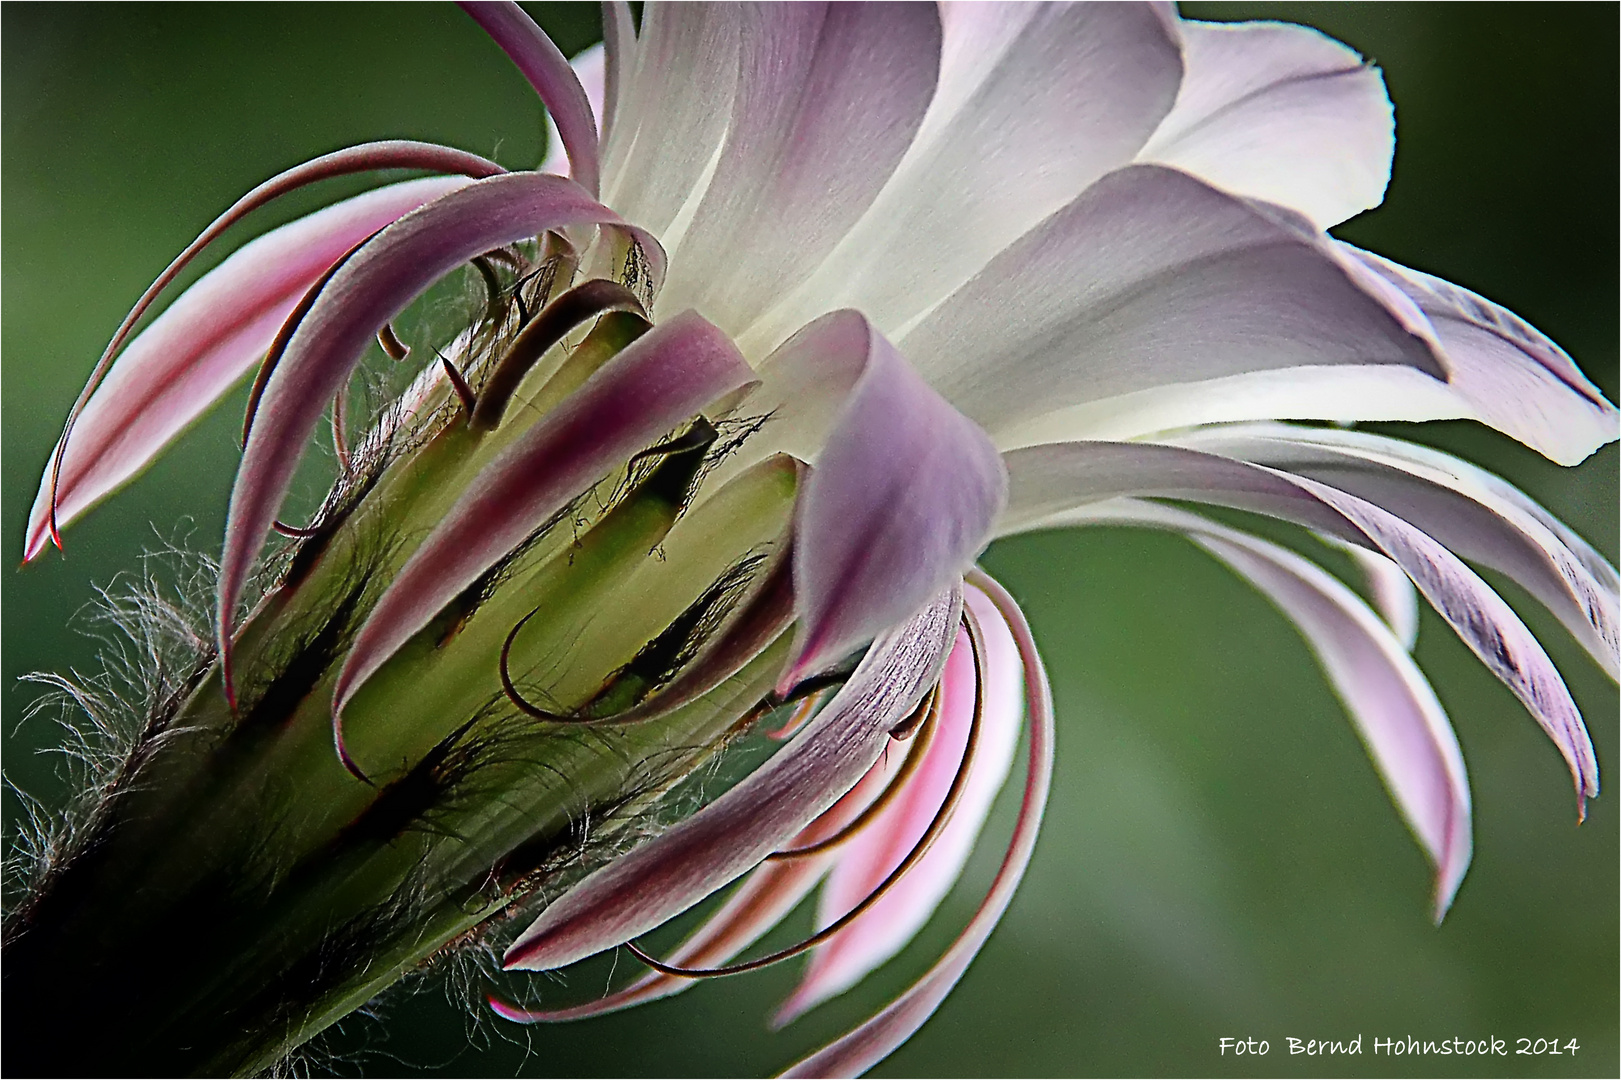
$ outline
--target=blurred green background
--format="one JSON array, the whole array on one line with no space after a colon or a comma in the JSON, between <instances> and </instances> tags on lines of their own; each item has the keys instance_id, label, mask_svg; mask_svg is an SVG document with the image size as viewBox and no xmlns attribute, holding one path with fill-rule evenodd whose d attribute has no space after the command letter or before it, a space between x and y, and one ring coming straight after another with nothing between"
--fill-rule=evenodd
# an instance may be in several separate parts
<instances>
[{"instance_id":1,"label":"blurred green background","mask_svg":"<svg viewBox=\"0 0 1621 1080\"><path fill-rule=\"evenodd\" d=\"M1474 866L1444 926L1428 921L1430 874L1301 641L1266 603L1189 545L1165 536L1099 531L1027 537L995 547L986 562L1025 604L1051 666L1061 718L1057 788L1033 869L1002 927L946 1006L878 1075L1615 1075L1617 1071L1617 796L1600 796L1579 829L1564 765L1520 707L1431 616L1416 651L1455 722L1469 767L1476 805ZM10 6L3 8L3 535L15 561L41 466L87 370L128 305L174 253L236 195L280 168L351 142L395 135L440 140L528 167L543 150L542 119L523 82L450 5ZM1194 5L1199 18L1274 17L1314 24L1381 64L1397 107L1400 144L1387 205L1337 230L1343 237L1497 298L1566 345L1613 400L1617 387L1617 8L1612 5ZM973 908L1000 855L987 843L942 913L909 951L853 992L776 1035L764 1021L797 977L791 966L702 986L672 1001L589 1023L540 1030L485 1023L468 1039L466 1014L431 976L329 1039L339 1073L722 1075L769 1073L869 1013L924 968ZM29 670L94 669L96 647L71 627L94 591L166 537L215 551L234 462L237 408L225 407L119 498L73 529L67 552L4 578L5 770L20 786L57 800L50 722L21 720L35 690L16 681ZM1617 456L1614 444L1572 473L1468 424L1389 429L1470 456L1518 482L1614 558L1617 545ZM1505 586L1562 667L1587 715L1607 779L1617 764L1617 692L1542 611ZM1462 1059L1373 1057L1374 1037L1405 1036L1576 1040L1576 1055ZM597 39L594 6L531 6L569 53ZM1289 1057L1285 1038L1349 1038L1363 1035L1362 1058ZM546 1001L580 1001L600 993L608 968L599 966L543 986ZM337 183L265 212L255 230L355 188ZM1266 1057L1218 1056L1221 1035L1271 1040ZM809 926L802 910L784 940ZM1006 835L1005 804L990 833Z\"/></svg>"}]
</instances>

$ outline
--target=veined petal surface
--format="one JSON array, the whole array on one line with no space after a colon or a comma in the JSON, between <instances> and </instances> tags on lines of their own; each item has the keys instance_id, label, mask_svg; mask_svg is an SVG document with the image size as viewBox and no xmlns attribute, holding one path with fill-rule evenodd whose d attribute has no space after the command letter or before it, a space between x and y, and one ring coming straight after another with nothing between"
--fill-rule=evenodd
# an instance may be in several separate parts
<instances>
[{"instance_id":1,"label":"veined petal surface","mask_svg":"<svg viewBox=\"0 0 1621 1080\"><path fill-rule=\"evenodd\" d=\"M801 625L793 656L778 685L782 690L845 655L882 629L907 618L963 572L985 544L1005 498L1006 480L1000 457L984 433L932 390L883 337L855 312L836 312L807 327L780 351L775 363L860 372L838 413L823 450L796 504L794 580Z\"/></svg>"},{"instance_id":2,"label":"veined petal surface","mask_svg":"<svg viewBox=\"0 0 1621 1080\"><path fill-rule=\"evenodd\" d=\"M1466 406L1471 416L1515 438L1562 465L1574 465L1621 434L1621 414L1560 347L1516 315L1467 289L1343 244L1343 249L1407 294L1430 319L1444 350L1451 389Z\"/></svg>"},{"instance_id":3,"label":"veined petal surface","mask_svg":"<svg viewBox=\"0 0 1621 1080\"><path fill-rule=\"evenodd\" d=\"M1590 546L1561 526L1558 533L1548 526L1553 516L1501 479L1446 453L1370 433L1273 425L1245 425L1192 432L1174 439L1177 444L1278 468L1295 475L1308 476L1358 496L1410 522L1465 558L1505 573L1544 603L1613 678L1621 664L1621 598L1615 570Z\"/></svg>"},{"instance_id":4,"label":"veined petal surface","mask_svg":"<svg viewBox=\"0 0 1621 1080\"><path fill-rule=\"evenodd\" d=\"M734 335L752 323L770 303L808 275L870 205L911 143L935 88L940 56L940 25L932 4L872 2L771 4L745 7L738 86L726 139L711 180L689 226L660 238L672 255L672 273L659 304L668 311L694 307Z\"/></svg>"},{"instance_id":5,"label":"veined petal surface","mask_svg":"<svg viewBox=\"0 0 1621 1080\"><path fill-rule=\"evenodd\" d=\"M1518 697L1567 761L1577 791L1579 813L1598 788L1597 763L1587 730L1564 682L1538 641L1500 597L1443 545L1402 519L1358 497L1309 478L1235 460L1164 445L1078 442L1025 448L1005 455L1011 479L1008 510L999 531L1005 533L1058 525L1086 514L1086 505L1120 497L1174 498L1227 506L1283 518L1375 549L1397 563L1482 663Z\"/></svg>"},{"instance_id":6,"label":"veined petal surface","mask_svg":"<svg viewBox=\"0 0 1621 1080\"><path fill-rule=\"evenodd\" d=\"M1445 378L1417 309L1359 268L1348 267L1340 253L1283 214L1239 200L1181 172L1156 165L1136 165L1111 173L1008 249L899 343L933 385L1005 444L1006 432L1046 413L1147 389L1301 365L1380 365Z\"/></svg>"},{"instance_id":7,"label":"veined petal surface","mask_svg":"<svg viewBox=\"0 0 1621 1080\"><path fill-rule=\"evenodd\" d=\"M895 333L965 282L1015 239L1071 200L1105 172L1129 162L1170 108L1182 72L1179 48L1170 25L1146 4L964 4L946 5L939 86L916 139L882 193L817 272L739 340L746 352L769 350L809 319L836 307L860 308L884 333Z\"/></svg>"},{"instance_id":8,"label":"veined petal surface","mask_svg":"<svg viewBox=\"0 0 1621 1080\"><path fill-rule=\"evenodd\" d=\"M1225 190L1295 208L1323 230L1382 202L1394 151L1394 115L1380 72L1349 48L1311 28L1274 22L1209 23L1181 23L1185 70L1175 105L1137 157L1186 170Z\"/></svg>"}]
</instances>

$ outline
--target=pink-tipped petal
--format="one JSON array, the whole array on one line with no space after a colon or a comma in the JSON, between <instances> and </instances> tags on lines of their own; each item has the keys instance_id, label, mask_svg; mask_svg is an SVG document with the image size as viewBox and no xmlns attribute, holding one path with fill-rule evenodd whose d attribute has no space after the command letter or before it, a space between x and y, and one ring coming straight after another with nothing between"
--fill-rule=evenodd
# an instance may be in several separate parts
<instances>
[{"instance_id":1,"label":"pink-tipped petal","mask_svg":"<svg viewBox=\"0 0 1621 1080\"><path fill-rule=\"evenodd\" d=\"M1283 518L1377 550L1398 564L1459 637L1520 700L1557 747L1573 773L1580 813L1598 789L1596 758L1582 718L1560 675L1536 639L1502 599L1446 547L1416 527L1364 499L1300 475L1173 446L1087 442L1031 447L1005 455L1012 481L1008 513L1001 524L1003 533L1067 523L1086 516L1088 506L1121 497L1175 498L1233 507Z\"/></svg>"},{"instance_id":2,"label":"pink-tipped petal","mask_svg":"<svg viewBox=\"0 0 1621 1080\"><path fill-rule=\"evenodd\" d=\"M590 875L546 909L509 949L502 960L507 968L547 969L559 967L623 943L659 925L742 875L788 842L854 786L879 757L889 740L888 731L912 712L939 677L960 618L961 592L953 587L914 618L877 639L847 683L820 714L761 768L697 813Z\"/></svg>"},{"instance_id":3,"label":"pink-tipped petal","mask_svg":"<svg viewBox=\"0 0 1621 1080\"><path fill-rule=\"evenodd\" d=\"M429 144L399 141L361 145L316 159L262 183L213 222L146 290L113 336L71 412L65 436L69 450L57 469L61 442L53 453L31 513L25 541L25 558L34 558L51 538L51 490L55 482L57 527L64 526L144 469L160 451L224 395L263 354L284 319L309 286L357 242L411 210L468 182L460 178L426 179L388 186L337 204L252 240L189 288L120 353L134 326L169 283L208 245L253 210L290 191L329 177L387 168L430 168L477 177L499 174L502 168L477 156Z\"/></svg>"},{"instance_id":4,"label":"pink-tipped petal","mask_svg":"<svg viewBox=\"0 0 1621 1080\"><path fill-rule=\"evenodd\" d=\"M690 311L658 325L598 370L579 390L530 428L482 470L395 577L360 630L333 688L334 720L363 682L447 603L521 543L531 532L638 450L649 445L724 394L746 384L754 374L729 340L709 323Z\"/></svg>"},{"instance_id":5,"label":"pink-tipped petal","mask_svg":"<svg viewBox=\"0 0 1621 1080\"><path fill-rule=\"evenodd\" d=\"M1621 434L1621 414L1560 347L1516 315L1467 289L1343 244L1341 248L1411 298L1429 318L1444 350L1451 390L1467 405L1471 416L1515 438L1562 465L1574 465Z\"/></svg>"},{"instance_id":6,"label":"pink-tipped petal","mask_svg":"<svg viewBox=\"0 0 1621 1080\"><path fill-rule=\"evenodd\" d=\"M838 848L824 853L765 863L753 869L728 899L691 934L663 962L673 966L699 969L726 963L785 918L817 884L838 856ZM557 1010L523 1010L492 999L492 1005L502 1017L520 1022L561 1022L605 1014L682 992L698 980L652 970L623 989L591 1003ZM907 755L902 751L885 753L847 794L792 839L790 849L826 841L856 819L885 789Z\"/></svg>"},{"instance_id":7,"label":"pink-tipped petal","mask_svg":"<svg viewBox=\"0 0 1621 1080\"><path fill-rule=\"evenodd\" d=\"M928 972L877 1015L834 1042L795 1064L781 1075L789 1077L831 1077L858 1076L890 1054L926 1022L958 982L1001 919L1013 897L1032 855L1052 780L1054 727L1050 688L1031 633L1015 602L996 582L975 571L969 581L989 597L1012 632L1022 661L1025 699L1029 714L1029 759L1024 796L1008 849L988 894L961 935Z\"/></svg>"},{"instance_id":8,"label":"pink-tipped petal","mask_svg":"<svg viewBox=\"0 0 1621 1080\"><path fill-rule=\"evenodd\" d=\"M600 182L597 126L588 94L566 59L550 38L518 4L509 0L465 0L458 5L471 16L512 61L539 96L556 127L569 160L571 177L594 196L598 191Z\"/></svg>"},{"instance_id":9,"label":"pink-tipped petal","mask_svg":"<svg viewBox=\"0 0 1621 1080\"><path fill-rule=\"evenodd\" d=\"M664 241L679 257L662 303L670 310L696 307L734 335L753 323L773 302L808 276L870 205L913 140L934 91L940 56L940 26L933 4L871 2L856 4L799 3L754 5L745 7L739 82L725 143L702 201L684 232L664 235Z\"/></svg>"},{"instance_id":10,"label":"pink-tipped petal","mask_svg":"<svg viewBox=\"0 0 1621 1080\"><path fill-rule=\"evenodd\" d=\"M962 573L986 542L1007 495L1003 463L986 435L926 384L893 347L855 312L838 312L820 319L796 339L800 362L861 371L840 411L796 507L795 585L802 623L793 656L778 685L784 690L851 651L881 629L905 618Z\"/></svg>"},{"instance_id":11,"label":"pink-tipped petal","mask_svg":"<svg viewBox=\"0 0 1621 1080\"><path fill-rule=\"evenodd\" d=\"M607 69L604 43L599 43L576 55L569 63L585 93L592 112L601 130L604 117ZM571 172L567 149L563 142L555 120L548 111L547 118L548 140L546 157L539 167L540 171L569 176Z\"/></svg>"},{"instance_id":12,"label":"pink-tipped petal","mask_svg":"<svg viewBox=\"0 0 1621 1080\"><path fill-rule=\"evenodd\" d=\"M1185 71L1175 104L1139 155L1139 160L1161 162L1191 172L1223 189L1296 208L1325 229L1382 202L1394 149L1394 114L1379 71L1346 46L1308 27L1269 22L1233 23L1181 23Z\"/></svg>"},{"instance_id":13,"label":"pink-tipped petal","mask_svg":"<svg viewBox=\"0 0 1621 1080\"><path fill-rule=\"evenodd\" d=\"M557 228L618 220L568 179L526 172L494 177L459 188L393 223L355 255L336 273L292 338L263 395L232 494L220 571L217 628L229 687L229 647L237 602L305 449L307 438L384 323L389 322L435 281L477 254Z\"/></svg>"},{"instance_id":14,"label":"pink-tipped petal","mask_svg":"<svg viewBox=\"0 0 1621 1080\"><path fill-rule=\"evenodd\" d=\"M1444 379L1447 371L1418 309L1289 213L1236 198L1179 171L1153 165L1136 165L1111 173L1014 244L900 341L909 356L940 391L1008 446L1039 440L1025 437L1025 429L1063 411L1136 392L1300 365L1382 367Z\"/></svg>"},{"instance_id":15,"label":"pink-tipped petal","mask_svg":"<svg viewBox=\"0 0 1621 1080\"><path fill-rule=\"evenodd\" d=\"M816 950L799 986L778 1012L773 1022L780 1026L852 986L903 948L929 919L958 878L1011 767L1020 732L1022 671L1015 642L999 614L984 594L972 587L965 589L965 604L977 615L986 674L980 738L963 793L950 820L926 854L867 911ZM960 634L945 672L938 731L919 770L897 800L841 852L819 899L818 926L826 926L850 911L891 874L924 833L945 799L961 760L975 704L977 676L967 638Z\"/></svg>"}]
</instances>

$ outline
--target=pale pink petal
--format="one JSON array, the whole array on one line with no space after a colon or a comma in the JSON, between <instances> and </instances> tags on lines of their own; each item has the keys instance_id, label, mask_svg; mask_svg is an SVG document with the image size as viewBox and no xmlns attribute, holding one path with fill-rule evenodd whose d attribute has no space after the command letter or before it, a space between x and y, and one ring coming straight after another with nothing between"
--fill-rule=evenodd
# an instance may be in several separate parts
<instances>
[{"instance_id":1,"label":"pale pink petal","mask_svg":"<svg viewBox=\"0 0 1621 1080\"><path fill-rule=\"evenodd\" d=\"M1621 415L1559 346L1509 311L1461 287L1346 245L1340 246L1412 298L1431 320L1444 350L1451 388L1466 405L1468 414L1517 439L1562 465L1576 465L1599 447L1616 440L1621 431Z\"/></svg>"},{"instance_id":2,"label":"pale pink petal","mask_svg":"<svg viewBox=\"0 0 1621 1080\"><path fill-rule=\"evenodd\" d=\"M763 863L746 876L734 893L664 960L668 965L699 969L726 963L788 915L822 878L840 851L836 848L823 853ZM679 993L698 984L694 979L652 971L621 990L585 1005L555 1010L523 1010L492 998L491 1006L500 1016L519 1022L560 1022L600 1015ZM906 751L893 748L882 756L847 794L792 839L790 850L828 840L857 818L886 787L906 757Z\"/></svg>"},{"instance_id":3,"label":"pale pink petal","mask_svg":"<svg viewBox=\"0 0 1621 1080\"><path fill-rule=\"evenodd\" d=\"M940 26L933 5L909 3L755 5L745 9L739 82L726 139L711 180L688 228L660 236L675 258L661 305L669 311L693 307L734 335L752 323L767 306L805 278L870 205L910 145L934 91L940 56Z\"/></svg>"},{"instance_id":4,"label":"pale pink petal","mask_svg":"<svg viewBox=\"0 0 1621 1080\"><path fill-rule=\"evenodd\" d=\"M51 531L50 490L55 484L57 528L138 473L170 441L218 400L263 352L297 299L342 255L376 229L426 201L466 183L460 179L425 180L378 190L264 235L197 282L120 355L124 342L152 303L198 254L252 211L293 190L333 177L390 168L422 168L474 177L499 175L501 167L478 156L432 144L398 140L364 144L325 155L277 175L249 192L206 228L145 291L113 336L71 411L64 433L70 447L58 473L56 447L31 518L25 543L26 559L39 553Z\"/></svg>"},{"instance_id":5,"label":"pale pink petal","mask_svg":"<svg viewBox=\"0 0 1621 1080\"><path fill-rule=\"evenodd\" d=\"M1325 229L1382 202L1394 150L1394 114L1379 71L1349 48L1311 28L1272 22L1228 23L1181 23L1185 72L1175 104L1138 157L1184 169L1223 189L1295 208Z\"/></svg>"},{"instance_id":6,"label":"pale pink petal","mask_svg":"<svg viewBox=\"0 0 1621 1080\"><path fill-rule=\"evenodd\" d=\"M1302 476L1172 446L1091 442L1056 444L1022 449L1005 455L1011 479L1009 507L999 530L1004 533L1047 527L1085 516L1086 505L1125 496L1184 499L1243 509L1282 518L1374 548L1398 564L1459 637L1520 700L1566 759L1575 783L1580 813L1585 813L1584 799L1598 791L1597 768L1592 745L1578 710L1557 670L1536 639L1501 598L1445 547L1419 529L1363 499Z\"/></svg>"},{"instance_id":7,"label":"pale pink petal","mask_svg":"<svg viewBox=\"0 0 1621 1080\"><path fill-rule=\"evenodd\" d=\"M304 452L309 435L340 386L345 384L378 330L434 282L476 254L556 228L617 220L569 179L524 172L477 181L427 204L384 229L335 274L296 332L266 386L232 494L221 563L217 618L226 685L230 688L229 649L237 601Z\"/></svg>"},{"instance_id":8,"label":"pale pink petal","mask_svg":"<svg viewBox=\"0 0 1621 1080\"><path fill-rule=\"evenodd\" d=\"M665 922L743 874L781 848L857 783L889 743L888 731L910 714L938 679L961 616L960 590L954 588L907 622L877 639L849 680L822 712L764 765L700 811L590 875L548 907L508 950L502 961L509 968L546 969L563 966L629 940Z\"/></svg>"},{"instance_id":9,"label":"pale pink petal","mask_svg":"<svg viewBox=\"0 0 1621 1080\"><path fill-rule=\"evenodd\" d=\"M657 4L644 7L641 29L635 41L633 72L618 89L615 130L603 162L603 199L625 217L663 239L685 206L702 196L724 140L738 79L740 28L747 17L741 4Z\"/></svg>"},{"instance_id":10,"label":"pale pink petal","mask_svg":"<svg viewBox=\"0 0 1621 1080\"><path fill-rule=\"evenodd\" d=\"M605 44L599 43L583 51L571 60L570 64L585 93L593 115L601 129L605 111L606 78L607 74ZM570 176L568 153L554 119L548 111L547 118L548 140L546 157L539 167L541 171Z\"/></svg>"},{"instance_id":11,"label":"pale pink petal","mask_svg":"<svg viewBox=\"0 0 1621 1080\"><path fill-rule=\"evenodd\" d=\"M1406 367L1440 379L1446 374L1415 308L1288 215L1229 196L1185 174L1159 166L1139 165L1113 172L1006 251L903 340L907 354L934 386L1007 445L1008 432L1046 413L1147 389L1305 364Z\"/></svg>"},{"instance_id":12,"label":"pale pink petal","mask_svg":"<svg viewBox=\"0 0 1621 1080\"><path fill-rule=\"evenodd\" d=\"M884 333L896 333L979 271L990 259L1105 173L1131 160L1172 104L1181 72L1178 44L1164 20L1146 5L1100 4L962 4L947 7L938 91L913 145L880 196L818 271L739 341L747 351L767 351L821 312L847 306L861 309Z\"/></svg>"},{"instance_id":13,"label":"pale pink petal","mask_svg":"<svg viewBox=\"0 0 1621 1080\"><path fill-rule=\"evenodd\" d=\"M469 14L512 61L539 96L556 127L570 163L570 176L593 196L598 192L600 179L597 127L589 97L570 65L552 40L517 3L506 0L462 0L459 5Z\"/></svg>"},{"instance_id":14,"label":"pale pink petal","mask_svg":"<svg viewBox=\"0 0 1621 1080\"><path fill-rule=\"evenodd\" d=\"M805 364L860 371L796 504L794 581L802 624L792 658L778 685L782 690L846 655L882 629L907 617L959 576L982 548L1006 496L1002 462L985 435L921 380L894 348L854 312L838 312L821 319L795 338L795 355Z\"/></svg>"},{"instance_id":15,"label":"pale pink petal","mask_svg":"<svg viewBox=\"0 0 1621 1080\"><path fill-rule=\"evenodd\" d=\"M1369 433L1272 425L1247 425L1191 433L1176 440L1180 445L1259 463L1322 481L1374 503L1417 526L1462 557L1503 572L1544 603L1612 677L1621 665L1621 602L1614 568L1590 547L1554 521L1550 514L1504 481L1443 452Z\"/></svg>"},{"instance_id":16,"label":"pale pink petal","mask_svg":"<svg viewBox=\"0 0 1621 1080\"><path fill-rule=\"evenodd\" d=\"M1050 688L1031 633L1015 602L998 584L976 571L969 580L990 598L1012 632L1023 664L1024 696L1029 713L1029 760L1023 801L1006 854L990 890L961 935L928 972L877 1015L839 1039L795 1064L781 1075L792 1077L858 1076L890 1054L926 1022L958 982L1000 921L1015 893L1032 856L1051 782L1054 729Z\"/></svg>"},{"instance_id":17,"label":"pale pink petal","mask_svg":"<svg viewBox=\"0 0 1621 1080\"><path fill-rule=\"evenodd\" d=\"M636 452L752 378L752 371L728 339L710 324L690 311L656 326L599 369L578 391L533 425L478 474L390 583L360 630L332 689L334 721L365 680L448 603L552 516Z\"/></svg>"},{"instance_id":18,"label":"pale pink petal","mask_svg":"<svg viewBox=\"0 0 1621 1080\"><path fill-rule=\"evenodd\" d=\"M1195 539L1270 597L1307 638L1361 735L1395 802L1437 869L1434 915L1438 922L1444 916L1468 868L1471 852L1469 791L1463 759L1449 720L1428 684L1399 641L1360 599L1320 568L1276 545L1221 527L1202 529Z\"/></svg>"},{"instance_id":19,"label":"pale pink petal","mask_svg":"<svg viewBox=\"0 0 1621 1080\"><path fill-rule=\"evenodd\" d=\"M971 587L965 590L965 603L979 619L986 679L979 741L963 792L950 820L923 857L870 908L816 950L800 985L779 1011L774 1022L780 1026L848 988L900 951L929 919L958 878L1011 767L1020 732L1022 671L1015 642L999 614L984 594ZM895 870L924 833L942 805L960 764L975 704L977 676L966 637L960 634L945 673L938 733L929 746L926 758L902 795L841 852L820 897L817 925L827 926L854 908Z\"/></svg>"}]
</instances>

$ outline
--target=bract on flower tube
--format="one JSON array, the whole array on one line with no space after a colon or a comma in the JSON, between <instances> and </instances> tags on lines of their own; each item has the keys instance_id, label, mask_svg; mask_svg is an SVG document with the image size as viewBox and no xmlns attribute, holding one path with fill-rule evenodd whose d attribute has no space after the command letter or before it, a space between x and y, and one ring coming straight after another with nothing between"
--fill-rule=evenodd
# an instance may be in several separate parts
<instances>
[{"instance_id":1,"label":"bract on flower tube","mask_svg":"<svg viewBox=\"0 0 1621 1080\"><path fill-rule=\"evenodd\" d=\"M1307 806L1345 775L1328 818L1259 815L1256 844L1314 831L1285 862L1240 874L1266 882L1298 873L1348 804L1431 864L1323 855L1356 881L1404 879L1415 926L1457 904L1447 926L1415 941L1452 943L1489 861L1476 717L1433 666L1454 634L1510 692L1492 714L1555 745L1515 744L1569 776L1579 805L1594 794L1609 732L1584 671L1615 671L1614 543L1563 524L1581 505L1537 490L1543 507L1464 458L1407 444L1414 430L1321 423L1473 417L1564 463L1614 439L1615 410L1558 346L1490 302L1382 259L1427 260L1344 219L1378 202L1388 161L1388 108L1378 73L1341 45L1298 27L1179 25L1146 8L861 7L607 9L609 49L585 60L577 94L556 50L517 8L488 6L441 28L479 45L480 73L515 67L553 107L571 181L529 174L540 148L445 178L437 198L332 243L280 302L308 302L293 320L226 331L280 358L261 382L232 508L212 630L238 671L210 667L193 700L235 694L218 724L291 723L270 765L314 770L331 790L282 831L306 845L271 863L309 867L321 840L422 844L423 881L500 881L501 946L510 969L549 969L632 943L656 973L603 980L583 967L563 985L514 975L478 985L513 1020L576 1018L697 984L695 973L751 964L794 938L755 941L819 884L812 954L777 1021L794 1026L747 1068L801 1061L799 1074L852 1073L871 1066L926 1022L996 925L1031 854L1050 754L1040 661L1005 593L969 569L989 536L1063 525L1124 525L1186 536L1297 623L1310 651L1246 628L1227 664L1253 664L1270 648L1336 691L1352 721L1329 751L1259 734L1268 769L1312 781L1286 790ZM584 750L599 738L623 761L655 770L680 736L710 746L722 736L692 711L720 702L740 668L748 689L723 707L747 722L756 703L814 691L815 715L779 716L783 748L735 785L709 784L646 843L593 852L563 873L511 873L523 837L646 799L680 769L567 801L525 788L531 759L576 788L606 781ZM1129 789L1134 822L1201 820L1196 800L1138 735L1097 741L1110 712L1140 718L1151 687L1125 705L1085 694L1099 641L1124 649L1193 561L1165 550L1152 568L1088 582L1120 599L1114 627L1078 650L1042 639L1082 755L1086 791ZM1111 811L1083 800L1042 843L1081 854L1088 905L1131 954L1185 975L1204 963L1216 995L1267 1016L1245 948L1162 905L1188 893L1125 871L1107 892L1107 853L1084 839ZM397 322L422 374L380 427L338 390L365 343ZM471 261L493 294L467 336L399 313L432 279ZM347 493L304 515L294 472L329 408ZM1004 774L1027 790L1006 863L975 916L974 839L993 862L1009 824L983 821ZM28 554L70 516L62 489L100 496L66 466L42 480ZM1047 605L1072 549L1039 538L1048 581L990 554L1026 606ZM478 421L521 337L556 320L495 423ZM272 522L294 541L262 604L242 606ZM1165 746L1216 746L1206 709L1171 703ZM756 1025L765 975L740 975L682 996L700 1004L742 994ZM686 943L659 925L739 878ZM292 716L277 711L297 665L275 658L280 634L312 668ZM1295 716L1286 675L1268 672L1251 712ZM429 798L434 829L398 830L399 804ZM558 735L542 756L503 740L527 724ZM595 1022L531 1033L541 1047L607 1030ZM105 459L131 474L148 460L103 438ZM88 408L71 440L115 430ZM444 941L493 926L462 898L469 919ZM475 810L473 774L506 801ZM1412 648L1415 595L1434 608ZM507 114L539 120L533 99L518 96ZM379 853L365 873L409 875ZM314 913L351 902L317 888ZM1607 822L1598 799L1580 843ZM910 1046L951 1038L937 1021ZM1084 541L1109 555L1114 527ZM1062 974L1090 987L1088 962Z\"/></svg>"}]
</instances>

